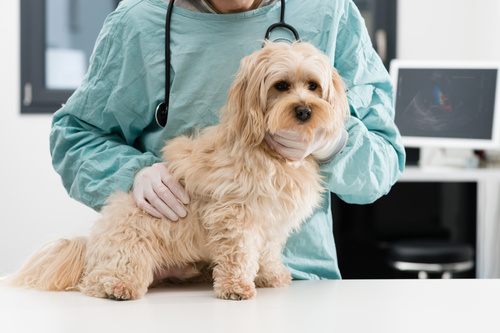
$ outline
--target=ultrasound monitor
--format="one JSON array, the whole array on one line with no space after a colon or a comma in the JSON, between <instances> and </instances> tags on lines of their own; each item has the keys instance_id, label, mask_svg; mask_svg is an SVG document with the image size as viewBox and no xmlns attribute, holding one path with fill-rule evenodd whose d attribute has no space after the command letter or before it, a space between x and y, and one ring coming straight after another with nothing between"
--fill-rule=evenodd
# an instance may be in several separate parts
<instances>
[{"instance_id":1,"label":"ultrasound monitor","mask_svg":"<svg viewBox=\"0 0 500 333\"><path fill-rule=\"evenodd\" d=\"M406 147L415 147L452 148L476 150L500 150L500 84L499 79L500 63L484 62L443 62L392 60L390 69L395 89L395 122L399 129Z\"/></svg>"}]
</instances>

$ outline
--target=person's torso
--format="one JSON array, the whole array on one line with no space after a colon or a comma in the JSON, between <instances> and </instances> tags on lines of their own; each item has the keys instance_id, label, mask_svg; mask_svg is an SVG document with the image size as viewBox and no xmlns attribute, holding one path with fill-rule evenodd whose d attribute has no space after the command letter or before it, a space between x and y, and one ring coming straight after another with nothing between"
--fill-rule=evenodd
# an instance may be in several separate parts
<instances>
[{"instance_id":1,"label":"person's torso","mask_svg":"<svg viewBox=\"0 0 500 333\"><path fill-rule=\"evenodd\" d=\"M278 3L248 12L223 15L194 12L174 7L172 15L170 38L171 58L170 66L171 80L169 113L166 128L161 128L153 121L135 144L141 150L150 151L159 156L159 152L165 141L198 128L202 128L215 124L219 121L219 111L226 101L227 93L242 58L260 48L268 27L280 20L281 3ZM335 46L339 18L343 13L343 1L299 0L286 0L285 22L293 26L298 32L301 40L311 42L334 60ZM142 0L137 15L148 21L142 29L148 30L150 42L142 45L150 48L142 51L146 61L150 61L149 74L155 86L153 96L146 96L154 99L153 106L164 100L164 79L165 75L164 50L165 19L167 3L161 0ZM278 28L270 35L270 40L294 40L293 34L286 29ZM154 120L155 108L151 106L147 116Z\"/></svg>"}]
</instances>

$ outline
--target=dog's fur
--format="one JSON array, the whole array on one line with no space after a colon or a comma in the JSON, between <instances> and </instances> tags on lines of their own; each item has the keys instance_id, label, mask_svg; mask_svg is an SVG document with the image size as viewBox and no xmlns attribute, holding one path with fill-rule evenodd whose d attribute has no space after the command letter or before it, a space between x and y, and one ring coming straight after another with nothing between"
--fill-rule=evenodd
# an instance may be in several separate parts
<instances>
[{"instance_id":1,"label":"dog's fur","mask_svg":"<svg viewBox=\"0 0 500 333\"><path fill-rule=\"evenodd\" d=\"M183 136L169 141L163 151L163 157L168 163L168 170L185 188L191 199L187 207L188 215L177 222L154 218L138 208L130 193L117 193L110 197L89 237L55 241L38 251L10 280L14 285L35 287L46 290L79 290L90 296L118 299L136 299L143 296L156 277L174 276L185 279L198 275L200 265L207 263L212 264L215 294L222 299L250 299L256 294L255 287L281 287L290 284L291 275L282 263L281 252L287 236L299 227L319 203L323 190L317 162L310 156L299 162L291 162L272 150L264 139L265 133L292 128L300 132L304 140L312 140L317 129L323 129L329 139L338 136L347 116L348 105L342 80L325 55L307 43L269 43L241 61L240 69L230 89L226 106L222 110L221 123L205 129L192 137ZM312 110L310 118L304 121L297 118L294 107L307 104ZM288 90L277 89L278 82L287 82ZM312 90L311 81L318 86Z\"/></svg>"}]
</instances>

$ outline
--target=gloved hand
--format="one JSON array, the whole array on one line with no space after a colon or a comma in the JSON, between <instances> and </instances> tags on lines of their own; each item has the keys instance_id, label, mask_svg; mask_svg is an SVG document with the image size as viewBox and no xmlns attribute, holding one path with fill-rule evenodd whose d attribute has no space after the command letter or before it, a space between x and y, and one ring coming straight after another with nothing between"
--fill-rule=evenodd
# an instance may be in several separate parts
<instances>
[{"instance_id":1,"label":"gloved hand","mask_svg":"<svg viewBox=\"0 0 500 333\"><path fill-rule=\"evenodd\" d=\"M339 135L333 139L329 139L325 138L325 131L319 128L315 133L314 139L309 142L304 141L298 132L291 130L280 130L273 134L269 133L266 133L265 139L271 148L281 155L293 161L299 161L311 154L321 163L325 163L329 161L339 152L344 148L347 140L347 133L344 128Z\"/></svg>"},{"instance_id":2,"label":"gloved hand","mask_svg":"<svg viewBox=\"0 0 500 333\"><path fill-rule=\"evenodd\" d=\"M167 170L165 162L153 164L152 166L143 168L136 174L134 178L133 195L134 199L139 207L151 215L158 218L166 217L173 221L178 221L180 217L185 217L187 213L183 204L189 204L189 197L183 187L178 183L174 181L173 177Z\"/></svg>"}]
</instances>

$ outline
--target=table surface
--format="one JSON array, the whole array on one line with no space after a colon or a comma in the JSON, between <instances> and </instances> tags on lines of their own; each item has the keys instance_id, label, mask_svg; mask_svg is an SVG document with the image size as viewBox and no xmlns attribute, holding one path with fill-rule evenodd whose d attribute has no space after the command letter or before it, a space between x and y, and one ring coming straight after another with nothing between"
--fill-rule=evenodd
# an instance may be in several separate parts
<instances>
[{"instance_id":1,"label":"table surface","mask_svg":"<svg viewBox=\"0 0 500 333\"><path fill-rule=\"evenodd\" d=\"M229 301L216 299L210 285L200 285L153 288L141 300L121 302L87 297L77 292L45 292L0 286L0 332L73 332L220 332L361 332L400 332L500 332L500 280L488 279L456 280L352 280L330 281L294 281L289 287L276 289L258 289L257 298L246 301Z\"/></svg>"}]
</instances>

